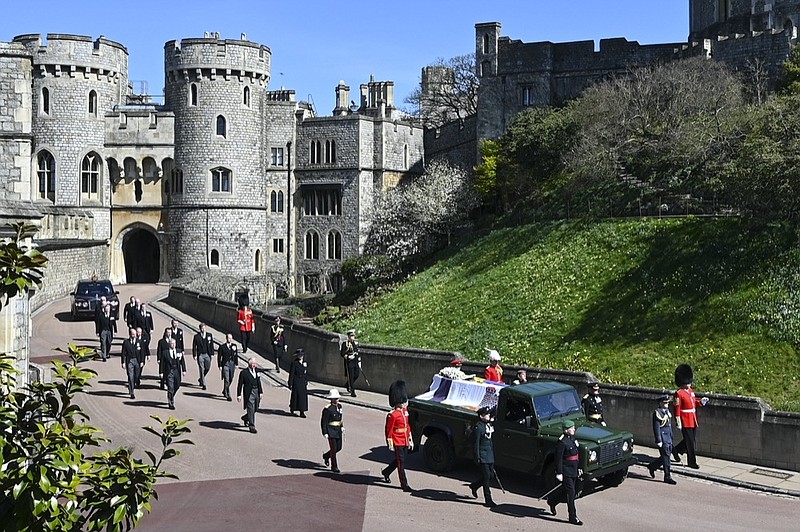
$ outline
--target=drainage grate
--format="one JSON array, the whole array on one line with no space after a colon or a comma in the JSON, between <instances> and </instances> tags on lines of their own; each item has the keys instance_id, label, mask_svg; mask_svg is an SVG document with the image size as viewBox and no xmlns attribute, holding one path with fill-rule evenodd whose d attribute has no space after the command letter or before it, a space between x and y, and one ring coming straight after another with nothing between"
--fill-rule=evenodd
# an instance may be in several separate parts
<instances>
[{"instance_id":1,"label":"drainage grate","mask_svg":"<svg viewBox=\"0 0 800 532\"><path fill-rule=\"evenodd\" d=\"M765 476L779 479L786 480L792 477L792 475L787 473L758 468L754 468L751 472L757 474Z\"/></svg>"}]
</instances>

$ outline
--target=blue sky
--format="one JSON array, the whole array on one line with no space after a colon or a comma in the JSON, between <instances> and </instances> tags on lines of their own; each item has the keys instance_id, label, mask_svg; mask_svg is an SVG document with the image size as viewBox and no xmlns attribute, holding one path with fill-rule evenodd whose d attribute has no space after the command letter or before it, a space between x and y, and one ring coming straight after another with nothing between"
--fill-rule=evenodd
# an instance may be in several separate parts
<instances>
[{"instance_id":1,"label":"blue sky","mask_svg":"<svg viewBox=\"0 0 800 532\"><path fill-rule=\"evenodd\" d=\"M222 38L238 39L243 31L250 40L266 45L272 50L272 75L269 89L296 89L297 99L313 99L318 115L330 115L334 105L334 86L343 79L354 91L373 74L378 81L394 80L396 105L403 107L403 99L419 83L420 69L438 59L474 52L474 24L481 22L501 22L503 35L526 42L588 40L623 36L643 44L686 41L688 34L688 0L407 0L400 2L334 2L314 0L299 2L264 0L193 0L124 0L38 0L32 3L1 0L0 40L7 41L23 33L65 33L106 37L128 47L130 80L147 80L150 94L161 94L163 85L163 44L169 40L202 36L205 31L219 32Z\"/></svg>"}]
</instances>

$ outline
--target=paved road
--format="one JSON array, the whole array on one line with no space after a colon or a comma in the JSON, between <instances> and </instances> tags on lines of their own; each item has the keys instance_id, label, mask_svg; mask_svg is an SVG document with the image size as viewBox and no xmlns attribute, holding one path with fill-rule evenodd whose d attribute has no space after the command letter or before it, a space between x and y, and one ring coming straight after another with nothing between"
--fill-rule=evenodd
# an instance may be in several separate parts
<instances>
[{"instance_id":1,"label":"paved road","mask_svg":"<svg viewBox=\"0 0 800 532\"><path fill-rule=\"evenodd\" d=\"M345 406L346 435L340 464L343 474L332 475L320 463L325 444L319 428L319 412L326 402L311 396L308 419L288 416L288 391L266 378L265 397L256 421L259 432L253 436L240 424L241 407L223 399L220 374L212 369L207 392L196 386L197 368L191 362L173 412L166 409L166 393L158 389L154 359L146 366L143 387L132 401L126 394L125 375L117 356L107 363L89 362L100 375L81 400L93 422L117 445L131 446L144 458L143 449L156 450L157 440L139 427L152 424L151 415L191 418L193 447L184 447L183 454L167 463L167 468L181 479L160 483L152 513L142 520L139 530L201 531L253 530L410 532L420 530L461 531L467 528L489 530L558 530L566 528L566 508L560 505L558 517L548 515L546 504L535 499L541 491L527 479L501 471L507 494L494 489L497 508L486 509L470 496L466 483L475 475L469 464L445 477L424 472L420 452L410 456L409 482L417 491L411 495L401 492L396 481L390 486L379 481L381 468L388 459L382 436L384 412L350 405ZM578 500L578 513L590 531L674 530L681 528L714 531L795 530L800 505L797 499L741 490L683 477L675 488L650 479L643 468L635 468L621 487L594 492ZM34 317L34 353L46 356L51 347L71 343L96 344L92 322L72 322L67 318L69 302L66 298L49 305ZM167 290L164 286L134 285L120 287L123 302L132 294L148 301ZM169 325L166 317L156 314L156 332ZM118 353L123 334L118 335L113 352Z\"/></svg>"}]
</instances>

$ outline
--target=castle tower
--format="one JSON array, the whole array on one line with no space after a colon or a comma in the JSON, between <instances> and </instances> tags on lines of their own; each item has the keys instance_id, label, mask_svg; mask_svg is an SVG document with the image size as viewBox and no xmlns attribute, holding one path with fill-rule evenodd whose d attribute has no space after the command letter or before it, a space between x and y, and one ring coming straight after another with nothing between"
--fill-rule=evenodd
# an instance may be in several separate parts
<instances>
[{"instance_id":1,"label":"castle tower","mask_svg":"<svg viewBox=\"0 0 800 532\"><path fill-rule=\"evenodd\" d=\"M239 275L256 274L266 243L266 190L263 175L262 117L265 91L269 81L271 53L268 47L243 40L221 40L218 34L208 33L204 37L167 42L165 46L165 104L175 113L175 171L183 179L183 192L172 196L168 228L174 239L170 268L172 277L184 276L199 269L218 268L224 272Z\"/></svg>"},{"instance_id":2,"label":"castle tower","mask_svg":"<svg viewBox=\"0 0 800 532\"><path fill-rule=\"evenodd\" d=\"M31 54L19 43L0 43L0 101L6 102L0 106L0 210L10 214L12 202L26 201L30 199L32 183L30 169L32 143L31 128L32 91L31 87L32 61ZM0 214L0 224L5 223L4 216Z\"/></svg>"},{"instance_id":3,"label":"castle tower","mask_svg":"<svg viewBox=\"0 0 800 532\"><path fill-rule=\"evenodd\" d=\"M107 239L110 231L109 181L104 162L104 113L121 102L128 91L128 53L125 47L102 36L93 41L91 37L59 34L49 34L44 44L40 35L24 35L15 37L14 42L22 45L32 55L32 132L35 139L32 156L32 176L31 199L46 205L66 207L68 212L90 214L91 223L87 217L81 225L90 234L70 235L98 240Z\"/></svg>"}]
</instances>

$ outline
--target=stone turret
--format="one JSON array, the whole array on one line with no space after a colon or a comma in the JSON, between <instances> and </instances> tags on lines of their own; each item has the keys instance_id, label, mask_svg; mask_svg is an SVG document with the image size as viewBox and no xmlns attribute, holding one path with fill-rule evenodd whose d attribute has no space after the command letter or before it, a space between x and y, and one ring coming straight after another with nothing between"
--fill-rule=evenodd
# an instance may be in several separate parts
<instances>
[{"instance_id":1,"label":"stone turret","mask_svg":"<svg viewBox=\"0 0 800 532\"><path fill-rule=\"evenodd\" d=\"M270 78L271 53L268 47L244 40L221 40L217 34L207 33L205 37L166 42L165 48L165 103L175 114L175 169L183 175L183 192L170 198L173 206L169 215L169 230L174 233L173 276L183 276L204 267L218 268L239 276L253 273L257 255L261 255L266 244L266 205L262 163L264 153L261 122L266 89Z\"/></svg>"}]
</instances>

